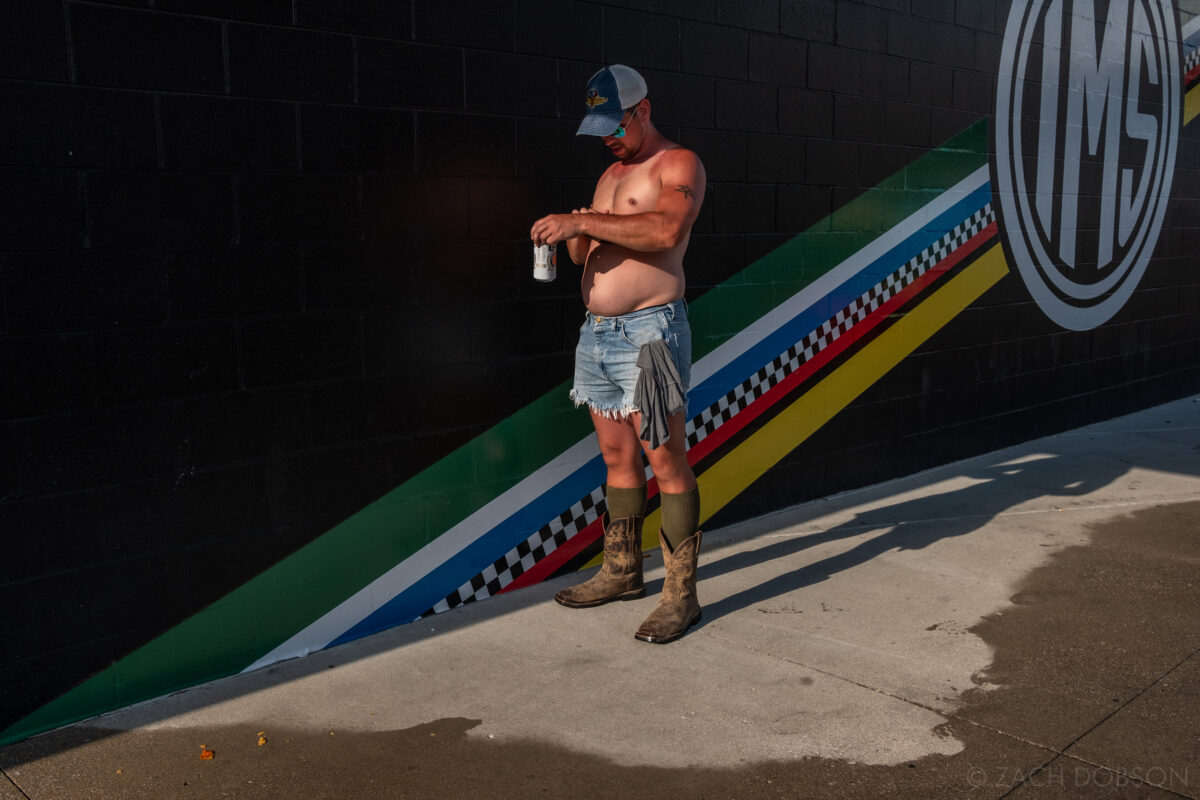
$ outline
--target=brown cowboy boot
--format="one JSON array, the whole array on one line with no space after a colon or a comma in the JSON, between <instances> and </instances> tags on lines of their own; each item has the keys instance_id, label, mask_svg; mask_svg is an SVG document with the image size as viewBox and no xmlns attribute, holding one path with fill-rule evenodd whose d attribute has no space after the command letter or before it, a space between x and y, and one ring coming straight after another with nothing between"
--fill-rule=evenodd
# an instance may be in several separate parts
<instances>
[{"instance_id":1,"label":"brown cowboy boot","mask_svg":"<svg viewBox=\"0 0 1200 800\"><path fill-rule=\"evenodd\" d=\"M679 638L702 617L696 590L696 568L702 533L698 531L678 545L674 552L660 529L659 534L666 571L661 600L656 608L642 624L635 634L635 638L646 642L664 644Z\"/></svg>"},{"instance_id":2,"label":"brown cowboy boot","mask_svg":"<svg viewBox=\"0 0 1200 800\"><path fill-rule=\"evenodd\" d=\"M555 596L555 600L565 606L575 608L591 607L618 600L629 600L643 597L645 593L643 581L642 516L632 516L611 521L605 513L603 544L604 559L601 570L584 583L559 591Z\"/></svg>"}]
</instances>

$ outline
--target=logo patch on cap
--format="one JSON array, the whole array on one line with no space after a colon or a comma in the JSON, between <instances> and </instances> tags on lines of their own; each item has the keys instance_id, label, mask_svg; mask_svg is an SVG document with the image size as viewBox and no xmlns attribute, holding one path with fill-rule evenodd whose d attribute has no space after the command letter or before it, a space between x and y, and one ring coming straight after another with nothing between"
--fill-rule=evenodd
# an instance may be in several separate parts
<instances>
[{"instance_id":1,"label":"logo patch on cap","mask_svg":"<svg viewBox=\"0 0 1200 800\"><path fill-rule=\"evenodd\" d=\"M590 108L594 108L598 106L603 105L608 102L609 98L605 96L601 96L597 88L592 88L587 92L586 103Z\"/></svg>"}]
</instances>

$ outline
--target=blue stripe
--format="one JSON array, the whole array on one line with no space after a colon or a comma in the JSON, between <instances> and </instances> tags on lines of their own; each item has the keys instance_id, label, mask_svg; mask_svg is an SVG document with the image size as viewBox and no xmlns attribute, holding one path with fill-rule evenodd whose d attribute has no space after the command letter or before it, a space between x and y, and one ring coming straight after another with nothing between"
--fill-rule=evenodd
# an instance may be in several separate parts
<instances>
[{"instance_id":1,"label":"blue stripe","mask_svg":"<svg viewBox=\"0 0 1200 800\"><path fill-rule=\"evenodd\" d=\"M991 198L990 182L986 182L924 227L872 262L864 265L836 289L776 329L689 392L689 401L697 408L708 408L727 393L802 339L885 278L983 207Z\"/></svg>"},{"instance_id":2,"label":"blue stripe","mask_svg":"<svg viewBox=\"0 0 1200 800\"><path fill-rule=\"evenodd\" d=\"M465 576L475 576L566 509L604 482L605 473L602 457L598 454L535 499L518 510L439 566L433 569L408 588L378 608L326 646L341 644L416 619L461 586Z\"/></svg>"}]
</instances>

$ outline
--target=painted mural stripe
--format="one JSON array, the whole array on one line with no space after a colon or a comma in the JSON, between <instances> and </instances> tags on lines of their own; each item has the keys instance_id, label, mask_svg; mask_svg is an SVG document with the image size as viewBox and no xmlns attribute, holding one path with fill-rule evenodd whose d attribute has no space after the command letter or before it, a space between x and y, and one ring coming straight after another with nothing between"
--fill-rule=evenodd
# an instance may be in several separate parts
<instances>
[{"instance_id":1,"label":"painted mural stripe","mask_svg":"<svg viewBox=\"0 0 1200 800\"><path fill-rule=\"evenodd\" d=\"M923 303L919 313L906 315L851 358L847 364L816 385L700 477L702 520L710 518L799 445L1001 279L1009 270L1000 247L997 243Z\"/></svg>"},{"instance_id":2,"label":"painted mural stripe","mask_svg":"<svg viewBox=\"0 0 1200 800\"><path fill-rule=\"evenodd\" d=\"M759 325L764 315L876 241L935 203L988 162L988 119L982 119L841 207L827 217L744 268L715 291L699 297L692 308L693 329L702 333L692 343L697 366L703 367L703 357L744 332ZM706 373L693 367L693 389L700 386Z\"/></svg>"},{"instance_id":3,"label":"painted mural stripe","mask_svg":"<svg viewBox=\"0 0 1200 800\"><path fill-rule=\"evenodd\" d=\"M1189 20L1181 26L1180 36L1182 43L1189 47L1194 48L1200 45L1200 15Z\"/></svg>"},{"instance_id":4,"label":"painted mural stripe","mask_svg":"<svg viewBox=\"0 0 1200 800\"><path fill-rule=\"evenodd\" d=\"M793 374L802 380L858 339L882 317L893 312L901 303L892 302L902 294L904 302L929 283L921 279L928 273L949 270L997 230L990 202L973 214L897 270L753 374L688 423L689 439L688 459L694 465L745 425L748 419L729 427L729 421L742 418L747 408L757 408L751 419L777 400L762 400L783 382L794 388L798 381L787 381ZM565 563L599 536L599 527L591 524L603 511L581 517L579 509L599 506L604 494L599 486L592 493L461 586L435 606L433 610L447 610L469 602L482 600L503 590L569 540L584 539L534 574L553 574L553 565ZM656 528L647 524L643 537L646 547L656 544Z\"/></svg>"},{"instance_id":5,"label":"painted mural stripe","mask_svg":"<svg viewBox=\"0 0 1200 800\"><path fill-rule=\"evenodd\" d=\"M740 331L695 364L692 371L694 391L701 393L707 390L713 392L713 399L723 393L729 384L721 384L719 374L760 343L765 336L795 321L799 313L813 308L867 266L880 262L890 253L915 237L919 237L956 206L972 204L971 196L983 190L990 196L989 170L985 160L981 157L979 166L958 182L940 193L928 203L862 248L849 256L808 285Z\"/></svg>"},{"instance_id":6,"label":"painted mural stripe","mask_svg":"<svg viewBox=\"0 0 1200 800\"><path fill-rule=\"evenodd\" d=\"M597 486L585 497L495 561L492 565L463 584L427 612L437 613L500 593L522 577L527 577L520 585L528 584L531 578L543 574L543 570L534 570L535 566L564 560L578 554L586 544L584 532L600 528L605 509L604 493L602 486ZM647 498L653 497L655 487L647 483Z\"/></svg>"},{"instance_id":7,"label":"painted mural stripe","mask_svg":"<svg viewBox=\"0 0 1200 800\"><path fill-rule=\"evenodd\" d=\"M848 328L827 345L808 357L792 348L771 364L772 373L758 385L764 388L753 403L747 404L729 416L725 423L716 428L714 434L701 439L695 447L689 450L689 456L695 455L695 462L702 460L772 406L781 400L888 319L929 289L932 285L995 237L999 231L994 219L988 214L990 222L946 256L918 273L901 290L894 293L858 323Z\"/></svg>"},{"instance_id":8,"label":"painted mural stripe","mask_svg":"<svg viewBox=\"0 0 1200 800\"><path fill-rule=\"evenodd\" d=\"M588 547L599 539L603 531L602 518L598 518L566 540L565 544L557 548L543 559L538 561L526 571L521 571L510 582L487 595L459 594L454 602L458 605L486 598L488 596L510 592L532 585L553 576L572 561L580 556ZM647 508L651 509L657 505L653 502L658 493L657 480L647 465ZM455 606L451 604L451 599L446 599L446 610ZM649 535L644 533L643 540Z\"/></svg>"},{"instance_id":9,"label":"painted mural stripe","mask_svg":"<svg viewBox=\"0 0 1200 800\"><path fill-rule=\"evenodd\" d=\"M747 352L756 359L744 357L722 371L725 375L724 386L735 386L699 417L698 429L711 424L711 418L726 411L719 405L738 402L742 385L764 367L785 356L794 348L809 355L865 316L871 305L881 302L977 233L991 218L989 185L986 185L930 224L922 236L914 236L871 263L864 264L858 275L867 277L874 282L865 288L860 280L856 285L846 284L861 293L849 298L844 290L827 295L833 309L840 309L827 318L819 320L808 308ZM882 279L876 277L881 269L889 269L896 263L903 264L897 271L886 273ZM910 257L906 256L919 243L919 249ZM941 237L929 243L929 238L940 233ZM694 435L689 441L695 445L699 437Z\"/></svg>"},{"instance_id":10,"label":"painted mural stripe","mask_svg":"<svg viewBox=\"0 0 1200 800\"><path fill-rule=\"evenodd\" d=\"M593 433L460 522L390 569L309 625L246 667L243 671L250 671L282 659L302 656L336 642L399 594L430 580L432 568L450 561L470 559L473 545L478 549L486 534L480 535L480 531L493 532L492 519L512 516L512 508L527 509L548 492L547 486L576 485L578 496L589 490L594 483L590 476L602 465ZM566 478L561 477L564 470L570 470ZM428 605L432 605L440 598L433 598Z\"/></svg>"},{"instance_id":11,"label":"painted mural stripe","mask_svg":"<svg viewBox=\"0 0 1200 800\"><path fill-rule=\"evenodd\" d=\"M990 185L987 181L932 220L876 258L858 262L854 271L840 286L824 295L820 301L800 310L789 320L762 338L735 360L725 366L701 386L700 396L706 399L704 390L713 387L720 390L738 383L798 340L824 324L837 325L829 314L846 307L878 285L895 269L895 265L909 263L931 248L936 250L938 239L950 234L965 219L982 207L990 200Z\"/></svg>"},{"instance_id":12,"label":"painted mural stripe","mask_svg":"<svg viewBox=\"0 0 1200 800\"><path fill-rule=\"evenodd\" d=\"M559 568L582 553L586 547L599 539L602 533L602 519L598 518L572 536L560 547L544 558L536 561L519 573L515 573L512 580L506 584L498 582L495 588L487 587L490 595L505 593L535 584L553 576ZM465 594L461 588L455 601L448 598L440 603L438 610L445 610L483 598L475 593ZM648 484L647 489L648 500L650 496L650 488Z\"/></svg>"},{"instance_id":13,"label":"painted mural stripe","mask_svg":"<svg viewBox=\"0 0 1200 800\"><path fill-rule=\"evenodd\" d=\"M1183 124L1187 126L1200 112L1200 87L1194 85L1200 76L1200 17L1195 17L1182 26L1181 33L1181 38L1186 50L1184 61L1184 103Z\"/></svg>"}]
</instances>

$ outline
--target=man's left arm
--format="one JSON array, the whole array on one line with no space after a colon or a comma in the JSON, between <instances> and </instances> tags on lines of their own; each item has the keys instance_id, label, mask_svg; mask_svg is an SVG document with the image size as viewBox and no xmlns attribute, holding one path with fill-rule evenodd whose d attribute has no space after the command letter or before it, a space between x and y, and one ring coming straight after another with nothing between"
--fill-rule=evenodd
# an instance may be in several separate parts
<instances>
[{"instance_id":1,"label":"man's left arm","mask_svg":"<svg viewBox=\"0 0 1200 800\"><path fill-rule=\"evenodd\" d=\"M589 237L616 244L636 251L653 252L673 249L686 237L697 217L706 189L706 179L703 165L693 152L682 148L663 153L660 173L661 189L654 211L631 214L590 215L580 218L580 233Z\"/></svg>"}]
</instances>

